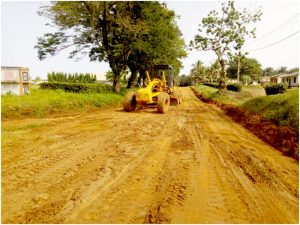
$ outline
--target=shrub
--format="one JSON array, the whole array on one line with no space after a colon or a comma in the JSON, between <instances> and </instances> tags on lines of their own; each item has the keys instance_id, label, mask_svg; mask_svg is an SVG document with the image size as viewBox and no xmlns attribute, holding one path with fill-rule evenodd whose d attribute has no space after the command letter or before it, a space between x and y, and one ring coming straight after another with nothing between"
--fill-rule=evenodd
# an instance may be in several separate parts
<instances>
[{"instance_id":1,"label":"shrub","mask_svg":"<svg viewBox=\"0 0 300 225\"><path fill-rule=\"evenodd\" d=\"M285 84L280 83L278 84L273 84L265 86L265 90L267 95L273 95L281 93L285 93L287 89L287 85Z\"/></svg>"},{"instance_id":2,"label":"shrub","mask_svg":"<svg viewBox=\"0 0 300 225\"><path fill-rule=\"evenodd\" d=\"M215 88L218 88L219 86L219 84L217 83L203 83L203 85Z\"/></svg>"},{"instance_id":3,"label":"shrub","mask_svg":"<svg viewBox=\"0 0 300 225\"><path fill-rule=\"evenodd\" d=\"M226 87L227 90L236 92L240 92L242 90L242 86L239 84L228 84Z\"/></svg>"},{"instance_id":4,"label":"shrub","mask_svg":"<svg viewBox=\"0 0 300 225\"><path fill-rule=\"evenodd\" d=\"M53 89L51 90L61 89L68 92L81 93L105 93L112 92L113 90L112 86L105 84L97 83L97 84L77 83L54 82L49 82L47 83L41 83L40 87L42 88L40 89Z\"/></svg>"}]
</instances>

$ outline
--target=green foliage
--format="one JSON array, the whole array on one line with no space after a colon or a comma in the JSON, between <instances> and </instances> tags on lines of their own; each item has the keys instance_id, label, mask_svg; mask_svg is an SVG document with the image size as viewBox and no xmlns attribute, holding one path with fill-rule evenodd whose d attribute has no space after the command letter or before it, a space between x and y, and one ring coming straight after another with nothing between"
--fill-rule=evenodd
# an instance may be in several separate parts
<instances>
[{"instance_id":1,"label":"green foliage","mask_svg":"<svg viewBox=\"0 0 300 225\"><path fill-rule=\"evenodd\" d=\"M78 93L66 92L60 89L56 90L49 90L33 88L32 87L30 95L19 96L13 95L8 95L2 96L2 102L1 106L2 114L2 119L8 118L35 117L39 117L48 116L51 114L61 113L76 114L89 111L92 108L98 108L107 107L119 104L123 101L124 95L125 93L121 92L121 94L111 93Z\"/></svg>"},{"instance_id":2,"label":"green foliage","mask_svg":"<svg viewBox=\"0 0 300 225\"><path fill-rule=\"evenodd\" d=\"M241 92L237 92L227 91L222 95L218 94L218 90L214 87L212 87L204 85L199 85L195 88L207 98L211 99L217 102L228 104L231 104L239 106L240 105L246 101L254 97L265 95L264 90L262 87L246 87L242 88Z\"/></svg>"},{"instance_id":3,"label":"green foliage","mask_svg":"<svg viewBox=\"0 0 300 225\"><path fill-rule=\"evenodd\" d=\"M261 97L254 98L244 103L241 107L254 112L262 114L266 119L270 120L274 120L278 121L279 125L286 125L290 126L294 128L299 132L299 88L295 89L289 90L285 93L280 95L273 95Z\"/></svg>"},{"instance_id":4,"label":"green foliage","mask_svg":"<svg viewBox=\"0 0 300 225\"><path fill-rule=\"evenodd\" d=\"M124 85L126 84L128 80L127 78L129 74L129 70L127 68L126 70L121 72L120 77L120 82ZM111 70L107 72L106 71L105 77L106 75L106 80L109 81L113 82L114 78L114 75L112 71Z\"/></svg>"},{"instance_id":5,"label":"green foliage","mask_svg":"<svg viewBox=\"0 0 300 225\"><path fill-rule=\"evenodd\" d=\"M220 89L224 89L226 85L225 84L226 75L225 66L225 57L232 55L234 51L239 51L244 44L247 36L251 37L255 37L255 29L250 29L247 27L250 23L259 21L261 16L261 11L258 11L253 14L248 11L247 9L243 9L243 11L239 11L235 8L234 1L228 1L227 4L222 2L222 11L221 15L216 11L214 10L209 13L207 17L203 18L198 30L199 34L195 35L194 40L195 41L191 41L190 46L197 49L206 51L209 50L213 51L217 56L221 67L220 80Z\"/></svg>"},{"instance_id":6,"label":"green foliage","mask_svg":"<svg viewBox=\"0 0 300 225\"><path fill-rule=\"evenodd\" d=\"M88 54L91 61L104 61L108 62L114 75L113 84L115 91L120 91L120 75L127 67L138 66L138 68L145 67L152 63L169 64L173 64L177 71L182 66L178 59L186 54L184 50L184 43L180 36L181 34L175 22L175 13L167 9L163 3L143 1L70 1L66 2L60 1L54 1L48 6L42 7L39 14L48 17L58 28L60 32L49 33L39 38L36 46L39 59L43 60L48 56L52 56L67 48L73 47L69 57L73 58L79 54L85 55Z\"/></svg>"},{"instance_id":7,"label":"green foliage","mask_svg":"<svg viewBox=\"0 0 300 225\"><path fill-rule=\"evenodd\" d=\"M198 60L195 64L192 65L192 68L190 72L190 76L193 81L194 84L197 84L202 83L208 81L207 70L208 69L204 66L202 61Z\"/></svg>"},{"instance_id":8,"label":"green foliage","mask_svg":"<svg viewBox=\"0 0 300 225\"><path fill-rule=\"evenodd\" d=\"M243 80L243 76L250 76L252 80L259 80L260 76L261 78L262 71L260 63L255 59L253 58L242 57L240 60L241 65L240 70L240 76ZM232 78L236 78L237 76L237 60L232 60L234 61L231 61L228 68L227 69L227 73L228 77Z\"/></svg>"},{"instance_id":9,"label":"green foliage","mask_svg":"<svg viewBox=\"0 0 300 225\"><path fill-rule=\"evenodd\" d=\"M299 67L294 67L296 68L292 68L288 70L288 73L292 73L297 72L299 73Z\"/></svg>"},{"instance_id":10,"label":"green foliage","mask_svg":"<svg viewBox=\"0 0 300 225\"><path fill-rule=\"evenodd\" d=\"M47 83L41 83L40 85L41 89L53 89L51 90L61 89L68 92L81 93L92 93L90 92L99 93L105 93L112 92L113 90L112 86L105 84L98 83L96 84L77 83L57 82L49 82Z\"/></svg>"},{"instance_id":11,"label":"green foliage","mask_svg":"<svg viewBox=\"0 0 300 225\"><path fill-rule=\"evenodd\" d=\"M227 90L237 92L241 92L242 88L243 87L239 84L228 84L226 87Z\"/></svg>"},{"instance_id":12,"label":"green foliage","mask_svg":"<svg viewBox=\"0 0 300 225\"><path fill-rule=\"evenodd\" d=\"M271 67L266 67L268 68L263 69L262 74L263 72L263 76L270 76L276 74L275 69Z\"/></svg>"},{"instance_id":13,"label":"green foliage","mask_svg":"<svg viewBox=\"0 0 300 225\"><path fill-rule=\"evenodd\" d=\"M276 71L276 75L277 74L287 73L288 71L287 72L287 68L288 67L283 66L279 67Z\"/></svg>"},{"instance_id":14,"label":"green foliage","mask_svg":"<svg viewBox=\"0 0 300 225\"><path fill-rule=\"evenodd\" d=\"M184 87L193 85L192 78L189 76L183 75L180 77L179 86Z\"/></svg>"},{"instance_id":15,"label":"green foliage","mask_svg":"<svg viewBox=\"0 0 300 225\"><path fill-rule=\"evenodd\" d=\"M217 83L203 83L203 85L215 88L218 88L219 86L219 84Z\"/></svg>"},{"instance_id":16,"label":"green foliage","mask_svg":"<svg viewBox=\"0 0 300 225\"><path fill-rule=\"evenodd\" d=\"M283 83L280 83L276 84L272 84L265 86L265 90L267 95L272 95L281 94L285 92L286 92L287 88L287 85Z\"/></svg>"},{"instance_id":17,"label":"green foliage","mask_svg":"<svg viewBox=\"0 0 300 225\"><path fill-rule=\"evenodd\" d=\"M87 73L85 74L79 73L81 74L74 73L76 74L70 74L59 72L53 72L47 74L48 80L48 82L61 82L80 83L95 83L96 81L96 75Z\"/></svg>"}]
</instances>

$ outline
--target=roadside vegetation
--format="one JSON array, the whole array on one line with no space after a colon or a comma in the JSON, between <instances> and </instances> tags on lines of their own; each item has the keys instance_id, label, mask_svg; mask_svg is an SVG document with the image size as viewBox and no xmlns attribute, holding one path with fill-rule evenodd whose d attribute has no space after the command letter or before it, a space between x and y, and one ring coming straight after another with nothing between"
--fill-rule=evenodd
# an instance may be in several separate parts
<instances>
[{"instance_id":1,"label":"roadside vegetation","mask_svg":"<svg viewBox=\"0 0 300 225\"><path fill-rule=\"evenodd\" d=\"M231 104L239 106L248 100L249 100L254 97L259 96L264 96L265 92L263 88L258 86L253 86L243 87L241 91L240 92L228 91L224 92L223 95L219 95L218 90L217 88L211 87L204 85L198 85L194 87L197 89L195 90L197 90L206 97L206 98L211 99L217 102L227 104Z\"/></svg>"},{"instance_id":2,"label":"roadside vegetation","mask_svg":"<svg viewBox=\"0 0 300 225\"><path fill-rule=\"evenodd\" d=\"M1 97L2 102L1 106L2 114L2 119L22 118L27 117L41 117L48 116L53 114L55 115L60 113L75 114L79 113L88 112L94 109L117 105L121 103L126 92L126 89L121 89L121 93L116 93L112 92L108 93L76 93L66 92L60 89L56 90L44 90L37 87L32 87L30 95L17 96L8 94Z\"/></svg>"},{"instance_id":3,"label":"roadside vegetation","mask_svg":"<svg viewBox=\"0 0 300 225\"><path fill-rule=\"evenodd\" d=\"M292 127L299 132L299 88L295 89L292 89L283 94L280 94L268 96L254 98L247 101L242 104L240 108L246 109L253 112L258 113L268 120L276 120L279 125L286 125Z\"/></svg>"},{"instance_id":4,"label":"roadside vegetation","mask_svg":"<svg viewBox=\"0 0 300 225\"><path fill-rule=\"evenodd\" d=\"M274 95L267 96L263 87L257 86L247 87L243 87L241 92L237 92L229 91L225 92L224 95L219 95L217 92L219 89L202 85L199 85L194 88L201 93L205 98L210 99L218 103L225 104L231 104L251 112L257 113L263 116L266 120L270 120L275 122L279 125L284 125L292 127L299 132L299 88L292 89L288 89L286 93Z\"/></svg>"}]
</instances>

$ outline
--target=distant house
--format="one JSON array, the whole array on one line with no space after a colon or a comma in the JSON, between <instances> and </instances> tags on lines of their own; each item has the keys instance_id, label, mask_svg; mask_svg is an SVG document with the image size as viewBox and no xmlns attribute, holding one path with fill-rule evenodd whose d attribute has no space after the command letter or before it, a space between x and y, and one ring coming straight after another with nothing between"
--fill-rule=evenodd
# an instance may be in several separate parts
<instances>
[{"instance_id":1,"label":"distant house","mask_svg":"<svg viewBox=\"0 0 300 225\"><path fill-rule=\"evenodd\" d=\"M270 81L272 82L270 83L283 83L287 84L288 87L298 87L299 85L299 72L293 72L295 73L285 74L280 74L272 76L271 77Z\"/></svg>"},{"instance_id":2,"label":"distant house","mask_svg":"<svg viewBox=\"0 0 300 225\"><path fill-rule=\"evenodd\" d=\"M1 66L1 95L5 94L10 93L17 95L29 94L30 88L30 82L31 84L29 73L29 68L19 67L7 67L3 66L2 68Z\"/></svg>"},{"instance_id":3,"label":"distant house","mask_svg":"<svg viewBox=\"0 0 300 225\"><path fill-rule=\"evenodd\" d=\"M269 76L263 76L262 78L261 76L260 82L262 86L268 85L270 83L271 77Z\"/></svg>"}]
</instances>

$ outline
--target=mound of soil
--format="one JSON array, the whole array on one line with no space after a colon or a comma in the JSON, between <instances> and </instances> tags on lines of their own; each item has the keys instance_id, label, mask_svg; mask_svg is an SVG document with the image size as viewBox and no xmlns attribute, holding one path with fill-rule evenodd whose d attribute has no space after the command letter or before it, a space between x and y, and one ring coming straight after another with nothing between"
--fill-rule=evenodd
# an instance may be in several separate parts
<instances>
[{"instance_id":1,"label":"mound of soil","mask_svg":"<svg viewBox=\"0 0 300 225\"><path fill-rule=\"evenodd\" d=\"M281 126L277 125L277 121L273 120L269 121L265 119L259 114L251 112L247 110L242 109L236 106L217 102L204 96L194 88L191 88L195 94L202 102L210 104L214 104L218 106L223 109L225 113L229 116L236 122L240 124L249 130L254 134L264 141L280 151L284 154L298 160L299 162L299 139L298 134L294 128L287 126Z\"/></svg>"}]
</instances>

